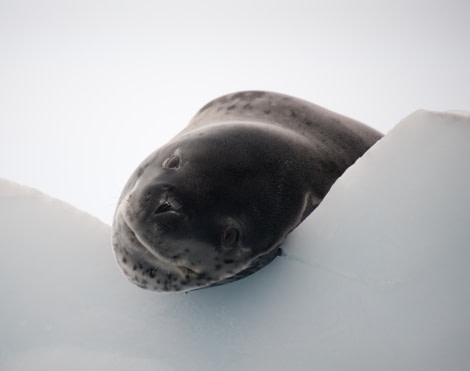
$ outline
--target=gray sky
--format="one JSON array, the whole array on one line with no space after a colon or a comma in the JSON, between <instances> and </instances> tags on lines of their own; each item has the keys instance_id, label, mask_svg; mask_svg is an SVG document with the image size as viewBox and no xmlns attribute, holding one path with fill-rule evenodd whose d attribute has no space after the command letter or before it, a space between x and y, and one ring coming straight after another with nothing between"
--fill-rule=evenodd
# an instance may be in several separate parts
<instances>
[{"instance_id":1,"label":"gray sky","mask_svg":"<svg viewBox=\"0 0 470 371\"><path fill-rule=\"evenodd\" d=\"M359 120L386 132L400 120L417 109L444 110L470 110L470 49L468 40L470 5L468 1L291 1L64 1L0 1L0 177L32 186L90 212L106 222L110 222L117 199L129 175L144 157L175 135L202 105L220 95L238 90L255 89L271 90L297 96Z\"/></svg>"}]
</instances>

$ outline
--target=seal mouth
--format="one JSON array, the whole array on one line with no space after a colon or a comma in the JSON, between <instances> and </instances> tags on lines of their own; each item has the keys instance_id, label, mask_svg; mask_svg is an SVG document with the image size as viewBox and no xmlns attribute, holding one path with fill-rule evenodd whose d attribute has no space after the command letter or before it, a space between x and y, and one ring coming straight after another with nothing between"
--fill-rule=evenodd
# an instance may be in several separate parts
<instances>
[{"instance_id":1,"label":"seal mouth","mask_svg":"<svg viewBox=\"0 0 470 371\"><path fill-rule=\"evenodd\" d=\"M134 248L136 247L138 248L135 252L143 253L144 252L149 252L149 250L146 246L144 242L140 239L138 235L135 231L131 226L123 215L119 218L119 224L121 224L124 229L129 237L129 239L128 243L131 243Z\"/></svg>"},{"instance_id":2,"label":"seal mouth","mask_svg":"<svg viewBox=\"0 0 470 371\"><path fill-rule=\"evenodd\" d=\"M184 266L177 266L176 268L179 270L183 277L187 276L191 276L194 277L199 275L199 273L192 269Z\"/></svg>"},{"instance_id":3,"label":"seal mouth","mask_svg":"<svg viewBox=\"0 0 470 371\"><path fill-rule=\"evenodd\" d=\"M134 229L132 225L127 219L124 214L119 217L119 222L129 237L127 243L131 244L133 248L131 249L124 247L130 254L144 256L141 254L147 255L147 259L150 255L153 259L155 264L160 265L164 264L167 267L172 267L173 271L184 272L190 275L198 275L199 273L190 268L188 268L183 265L178 265L178 261L184 264L178 255L171 256L168 252L171 247L158 246L160 247L153 246ZM161 227L167 227L165 222L166 216L170 217L182 215L177 211L173 210L166 205L160 209L158 215L162 217L155 218L155 222ZM162 220L156 220L158 219L164 219Z\"/></svg>"}]
</instances>

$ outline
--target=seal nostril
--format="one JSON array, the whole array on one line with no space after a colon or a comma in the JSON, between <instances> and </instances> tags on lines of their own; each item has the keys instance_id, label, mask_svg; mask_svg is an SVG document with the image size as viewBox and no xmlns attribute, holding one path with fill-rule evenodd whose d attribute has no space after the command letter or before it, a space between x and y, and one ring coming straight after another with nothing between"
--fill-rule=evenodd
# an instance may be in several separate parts
<instances>
[{"instance_id":1,"label":"seal nostril","mask_svg":"<svg viewBox=\"0 0 470 371\"><path fill-rule=\"evenodd\" d=\"M171 210L172 208L170 204L171 203L166 202L162 202L155 211L154 213L156 214L165 212L166 211Z\"/></svg>"}]
</instances>

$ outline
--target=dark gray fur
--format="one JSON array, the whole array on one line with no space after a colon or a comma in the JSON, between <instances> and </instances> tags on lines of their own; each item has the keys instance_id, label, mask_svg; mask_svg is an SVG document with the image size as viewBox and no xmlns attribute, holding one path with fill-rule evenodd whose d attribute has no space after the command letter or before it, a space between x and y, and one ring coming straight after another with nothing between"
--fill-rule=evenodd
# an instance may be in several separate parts
<instances>
[{"instance_id":1,"label":"dark gray fur","mask_svg":"<svg viewBox=\"0 0 470 371\"><path fill-rule=\"evenodd\" d=\"M248 91L223 96L209 103L198 112L186 128L165 145L153 153L138 167L125 186L118 204L113 225L113 243L115 255L120 267L131 281L141 287L158 291L185 291L227 283L247 276L267 264L279 254L279 247L289 233L317 207L337 178L383 135L363 124L297 98L270 92Z\"/></svg>"}]
</instances>

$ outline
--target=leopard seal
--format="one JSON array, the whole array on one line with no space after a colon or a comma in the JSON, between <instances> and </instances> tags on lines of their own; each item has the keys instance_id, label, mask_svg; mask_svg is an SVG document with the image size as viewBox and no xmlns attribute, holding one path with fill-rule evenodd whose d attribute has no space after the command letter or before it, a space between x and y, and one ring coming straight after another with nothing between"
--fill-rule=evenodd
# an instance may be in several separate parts
<instances>
[{"instance_id":1,"label":"leopard seal","mask_svg":"<svg viewBox=\"0 0 470 371\"><path fill-rule=\"evenodd\" d=\"M232 282L253 273L273 260L280 252L280 246L288 234L316 208L337 178L377 141L382 137L381 133L361 123L300 99L272 92L256 91L244 91L223 96L208 103L198 112L184 129L166 144L148 156L133 173L122 191L113 220L112 244L118 265L130 281L143 288L163 292L188 291Z\"/></svg>"}]
</instances>

